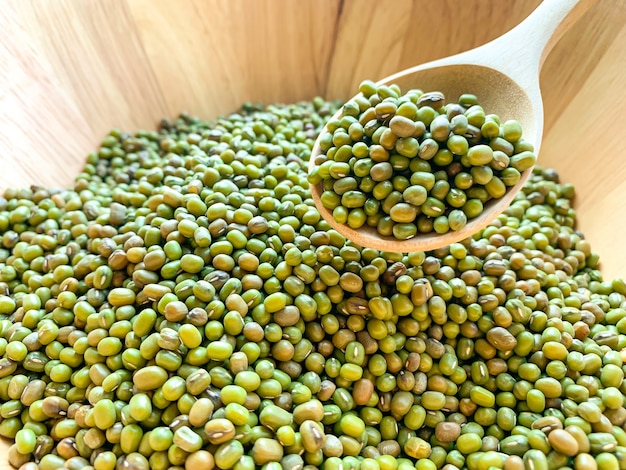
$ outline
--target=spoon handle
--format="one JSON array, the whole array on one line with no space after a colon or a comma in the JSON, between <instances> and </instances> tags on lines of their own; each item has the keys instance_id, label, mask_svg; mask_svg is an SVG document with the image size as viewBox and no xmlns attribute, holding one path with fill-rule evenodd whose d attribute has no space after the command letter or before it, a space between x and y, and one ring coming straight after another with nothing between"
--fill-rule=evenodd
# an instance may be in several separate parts
<instances>
[{"instance_id":1,"label":"spoon handle","mask_svg":"<svg viewBox=\"0 0 626 470\"><path fill-rule=\"evenodd\" d=\"M572 25L576 23L597 0L544 0L525 20L511 30L500 37L467 53L476 57L478 63L496 68L514 78L522 85L535 83L540 70L547 56L553 47Z\"/></svg>"}]
</instances>

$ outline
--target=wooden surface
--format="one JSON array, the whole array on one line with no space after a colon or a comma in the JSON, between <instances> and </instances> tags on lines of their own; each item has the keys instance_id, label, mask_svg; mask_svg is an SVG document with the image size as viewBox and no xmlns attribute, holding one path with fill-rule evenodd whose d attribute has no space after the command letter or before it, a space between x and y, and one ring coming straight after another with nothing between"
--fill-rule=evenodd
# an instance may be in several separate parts
<instances>
[{"instance_id":1,"label":"wooden surface","mask_svg":"<svg viewBox=\"0 0 626 470\"><path fill-rule=\"evenodd\" d=\"M352 96L359 82L366 78L377 80L405 68L481 45L515 26L538 4L540 0L463 0L233 0L0 0L0 187L40 184L67 187L81 167L86 153L97 148L99 140L113 127L129 130L154 127L161 117L174 116L184 110L208 119L237 109L242 102L291 102L319 95L343 100ZM576 184L579 225L601 256L605 277L626 276L626 249L621 239L626 229L626 130L622 117L626 104L626 94L623 90L626 61L626 3L622 0L601 0L560 40L546 61L541 78L544 100L546 129L539 164L557 168L564 180ZM0 462L6 446L0 442Z\"/></svg>"}]
</instances>

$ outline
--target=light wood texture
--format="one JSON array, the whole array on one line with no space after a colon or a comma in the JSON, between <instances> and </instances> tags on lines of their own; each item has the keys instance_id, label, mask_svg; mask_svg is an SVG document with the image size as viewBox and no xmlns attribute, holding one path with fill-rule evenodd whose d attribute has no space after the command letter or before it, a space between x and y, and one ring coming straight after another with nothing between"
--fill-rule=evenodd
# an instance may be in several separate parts
<instances>
[{"instance_id":1,"label":"light wood texture","mask_svg":"<svg viewBox=\"0 0 626 470\"><path fill-rule=\"evenodd\" d=\"M521 123L525 139L532 144L539 156L543 133L543 105L539 82L539 72L547 54L568 29L586 13L597 0L553 0L541 4L520 24L502 36L477 48L403 70L381 80L379 84L397 84L405 92L413 88L420 88L426 92L435 91L443 92L448 101L456 99L463 93L470 92L476 95L487 112L499 115L502 120L515 119ZM507 208L528 180L533 171L531 167L523 173L518 183L509 189L502 198L487 202L480 216L469 221L462 229L441 234L436 233L420 234L408 240L398 240L393 237L380 235L374 227L364 226L356 230L335 221L332 214L321 202L323 183L311 187L312 197L322 217L336 230L347 238L365 247L394 252L429 251L461 241L484 228ZM309 169L313 169L319 162L317 158L321 153L320 140L328 131L324 128L313 149L313 157L309 163ZM333 117L339 119L342 114L341 110Z\"/></svg>"},{"instance_id":2,"label":"light wood texture","mask_svg":"<svg viewBox=\"0 0 626 470\"><path fill-rule=\"evenodd\" d=\"M476 47L500 35L518 24L539 4L539 0L437 0L66 0L0 0L0 188L41 184L67 187L80 169L87 153L96 149L99 142L112 127L124 129L154 128L163 116L171 117L185 110L209 119L236 110L243 101L290 102L319 95L347 100L360 81L366 78L378 80L399 70ZM623 85L626 61L626 3L622 0L601 0L562 39L547 58L540 78L545 110L545 129L540 164L557 168L564 181L576 183L579 226L600 254L605 277L626 276L626 249L621 238L626 229L626 169L623 117L626 101ZM0 470L7 470L5 442L0 442Z\"/></svg>"}]
</instances>

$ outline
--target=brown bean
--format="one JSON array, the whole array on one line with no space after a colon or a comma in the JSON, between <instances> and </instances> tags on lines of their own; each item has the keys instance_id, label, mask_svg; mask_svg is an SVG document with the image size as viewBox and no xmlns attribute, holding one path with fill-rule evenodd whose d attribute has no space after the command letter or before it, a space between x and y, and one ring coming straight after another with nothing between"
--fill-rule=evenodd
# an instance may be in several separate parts
<instances>
[{"instance_id":1,"label":"brown bean","mask_svg":"<svg viewBox=\"0 0 626 470\"><path fill-rule=\"evenodd\" d=\"M372 395L374 390L374 385L372 381L366 378L363 378L354 383L352 394L354 400L357 405L364 405L368 402Z\"/></svg>"},{"instance_id":2,"label":"brown bean","mask_svg":"<svg viewBox=\"0 0 626 470\"><path fill-rule=\"evenodd\" d=\"M461 428L459 424L454 422L441 422L436 425L435 431L435 435L438 440L442 442L454 442L459 437L461 432Z\"/></svg>"}]
</instances>

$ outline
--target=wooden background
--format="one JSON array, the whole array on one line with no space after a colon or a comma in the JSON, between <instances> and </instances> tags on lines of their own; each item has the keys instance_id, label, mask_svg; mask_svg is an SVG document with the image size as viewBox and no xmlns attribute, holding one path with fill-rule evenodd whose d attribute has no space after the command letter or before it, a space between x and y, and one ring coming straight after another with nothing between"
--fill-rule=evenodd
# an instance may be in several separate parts
<instances>
[{"instance_id":1,"label":"wooden background","mask_svg":"<svg viewBox=\"0 0 626 470\"><path fill-rule=\"evenodd\" d=\"M362 78L378 79L409 66L475 47L507 31L530 13L540 0L68 0L0 0L0 187L40 184L68 187L81 167L86 153L95 149L103 136L114 126L130 131L155 127L160 117L176 115L183 110L209 119L235 110L244 102L292 102L320 95L341 100L351 97ZM561 40L547 60L541 77L546 109L546 131L539 164L557 168L565 181L576 183L579 226L601 256L605 277L626 276L626 249L622 241L626 228L626 131L624 115L626 108L626 1L602 0ZM5 460L3 446L0 442L0 463Z\"/></svg>"}]
</instances>

